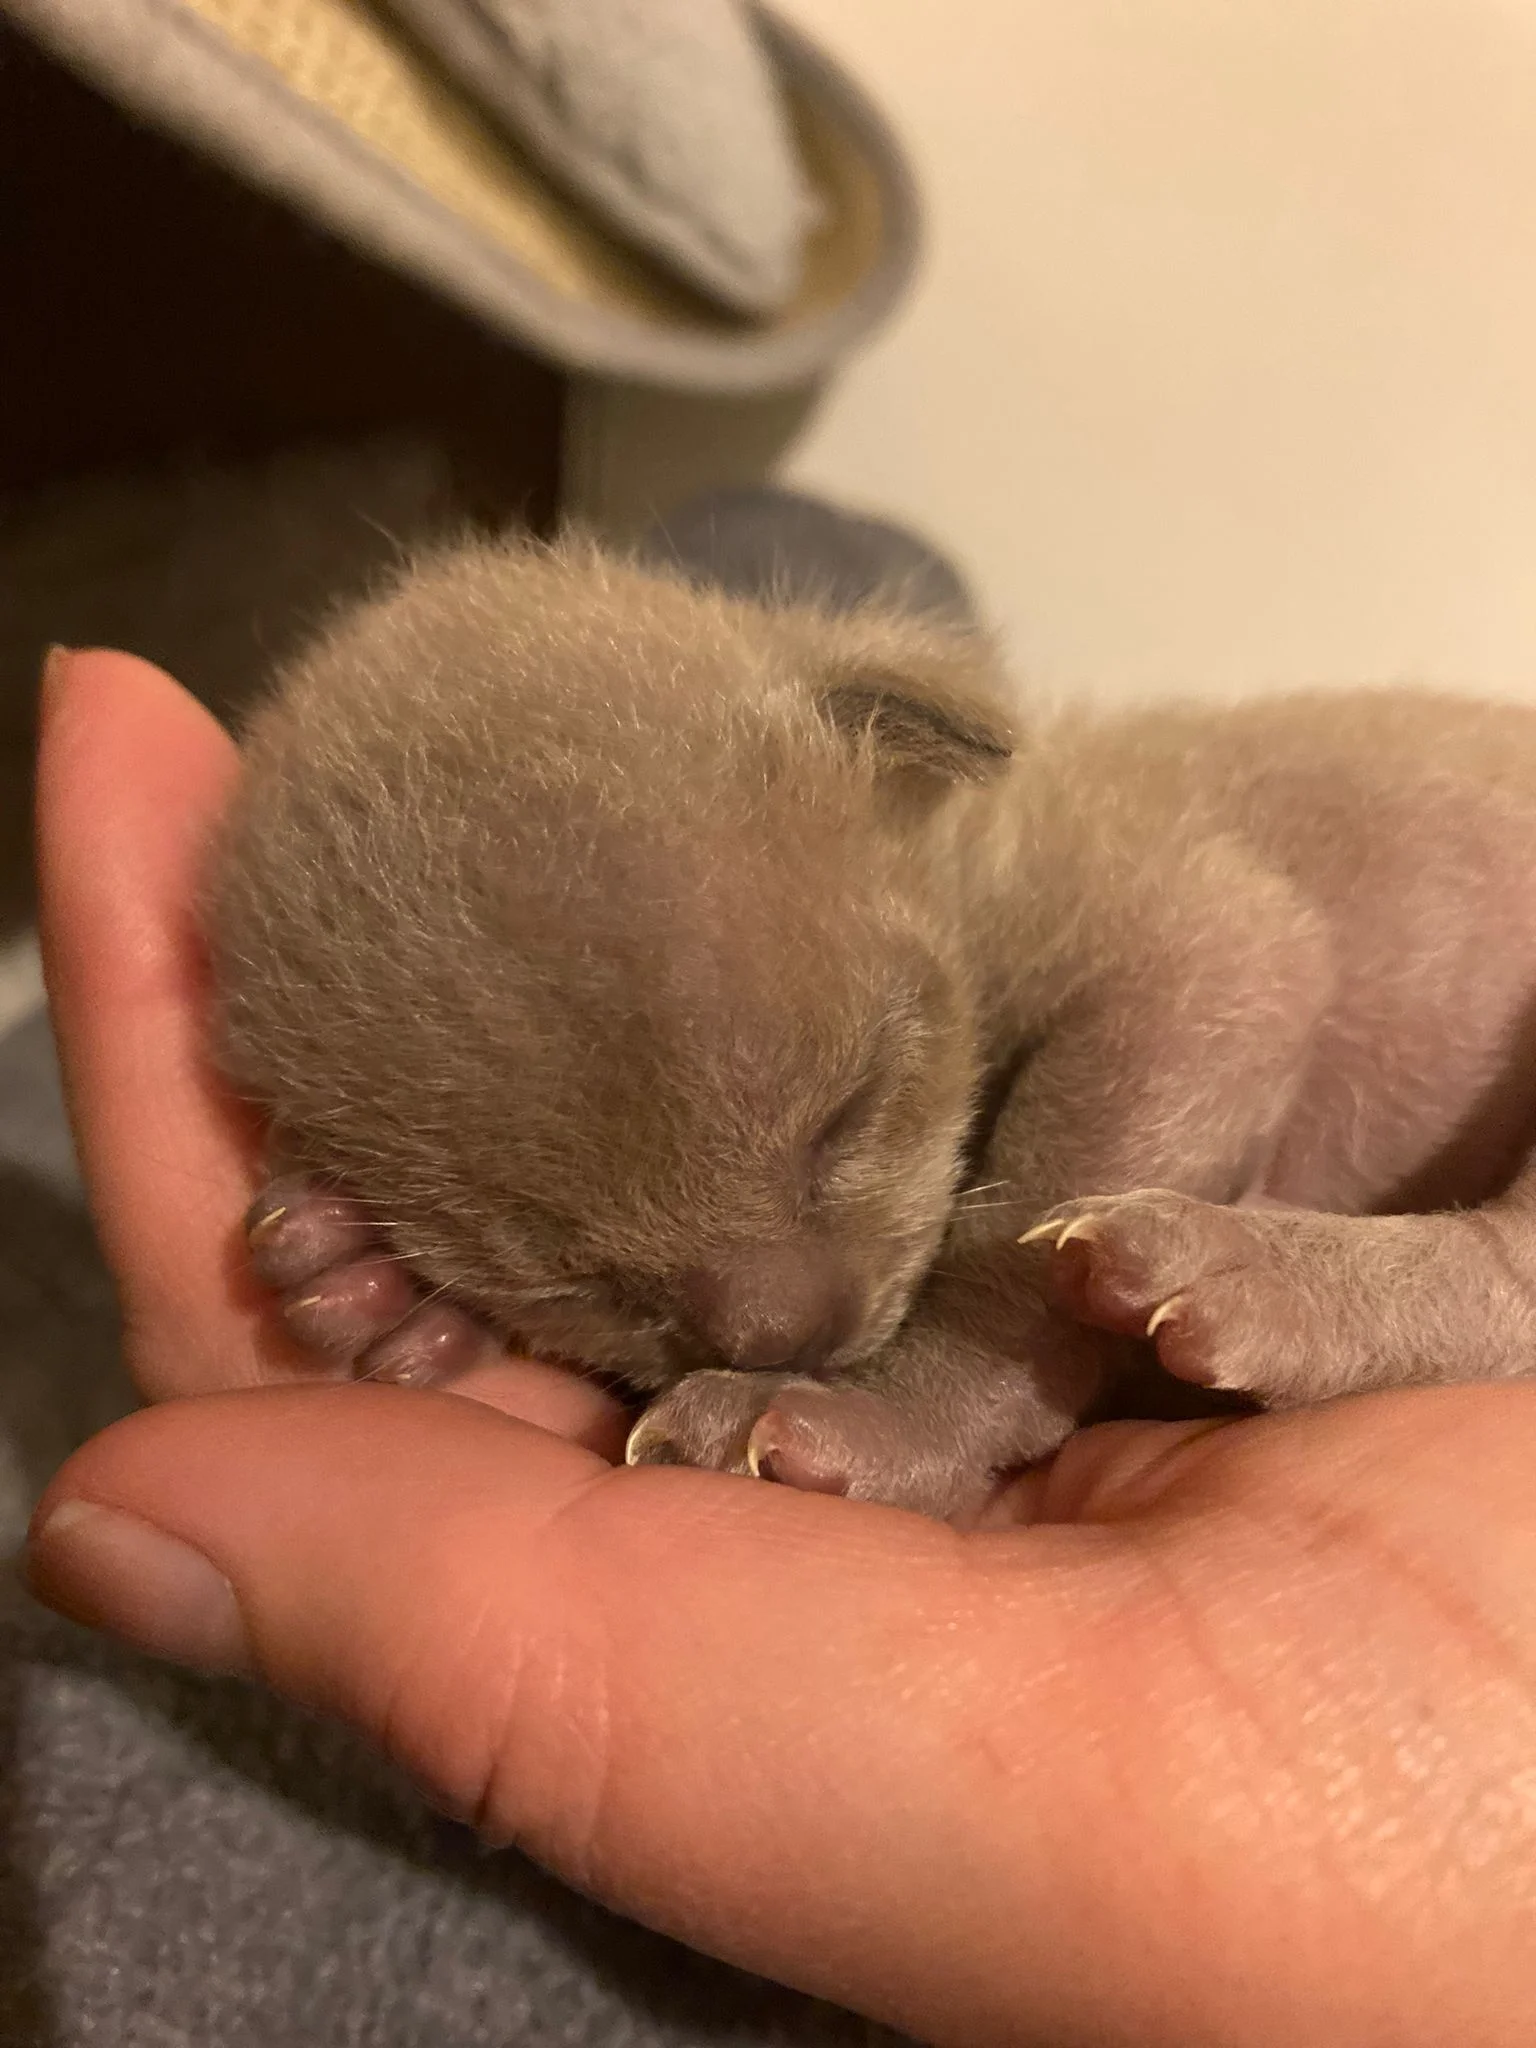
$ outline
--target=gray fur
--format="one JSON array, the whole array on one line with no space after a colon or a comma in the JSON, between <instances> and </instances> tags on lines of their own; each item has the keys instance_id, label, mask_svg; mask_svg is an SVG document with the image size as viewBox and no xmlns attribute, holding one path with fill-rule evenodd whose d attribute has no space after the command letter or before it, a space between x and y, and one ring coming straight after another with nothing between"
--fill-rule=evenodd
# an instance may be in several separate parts
<instances>
[{"instance_id":1,"label":"gray fur","mask_svg":"<svg viewBox=\"0 0 1536 2048\"><path fill-rule=\"evenodd\" d=\"M362 1201L396 1259L509 1339L660 1393L632 1449L961 1514L1000 1470L1047 1451L1141 1359L1153 1317L1161 1362L1185 1380L1280 1401L1399 1381L1527 1371L1536 1322L1523 1164L1536 1124L1536 947L1522 899L1536 853L1536 714L1401 691L1290 699L1238 709L1016 718L980 634L880 608L767 607L572 548L474 545L427 560L314 648L256 722L210 908L230 1073L274 1118L301 1169ZM1017 1238L1066 1203L1030 1246Z\"/></svg>"}]
</instances>

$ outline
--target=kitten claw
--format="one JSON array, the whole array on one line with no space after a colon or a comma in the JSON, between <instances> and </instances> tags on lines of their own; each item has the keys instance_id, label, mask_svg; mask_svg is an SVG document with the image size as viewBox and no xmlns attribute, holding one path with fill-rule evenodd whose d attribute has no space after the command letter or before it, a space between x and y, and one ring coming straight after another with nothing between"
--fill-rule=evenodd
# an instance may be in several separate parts
<instances>
[{"instance_id":1,"label":"kitten claw","mask_svg":"<svg viewBox=\"0 0 1536 2048\"><path fill-rule=\"evenodd\" d=\"M288 1176L267 1186L248 1209L244 1224L247 1249L257 1279L277 1294L317 1281L321 1274L378 1254L377 1234L361 1206L335 1190L320 1187L297 1176Z\"/></svg>"},{"instance_id":2,"label":"kitten claw","mask_svg":"<svg viewBox=\"0 0 1536 2048\"><path fill-rule=\"evenodd\" d=\"M759 1442L755 1430L753 1437L749 1438L744 1455L745 1468L748 1475L764 1484L785 1484L777 1463L777 1455L782 1447L777 1441Z\"/></svg>"},{"instance_id":3,"label":"kitten claw","mask_svg":"<svg viewBox=\"0 0 1536 2048\"><path fill-rule=\"evenodd\" d=\"M1175 1294L1162 1303L1153 1313L1146 1325L1145 1336L1149 1339L1153 1337L1160 1326L1171 1318L1182 1304L1184 1300L1183 1294Z\"/></svg>"},{"instance_id":4,"label":"kitten claw","mask_svg":"<svg viewBox=\"0 0 1536 2048\"><path fill-rule=\"evenodd\" d=\"M1061 1241L1057 1235L1064 1228L1060 1221L1052 1219L1036 1225L1016 1239L1017 1245L1022 1246L1049 1239L1054 1243Z\"/></svg>"},{"instance_id":5,"label":"kitten claw","mask_svg":"<svg viewBox=\"0 0 1536 2048\"><path fill-rule=\"evenodd\" d=\"M1021 1246L1048 1239L1057 1250L1071 1239L1090 1238L1094 1233L1093 1228L1094 1218L1080 1217L1065 1221L1059 1217L1048 1219L1027 1231L1015 1241Z\"/></svg>"},{"instance_id":6,"label":"kitten claw","mask_svg":"<svg viewBox=\"0 0 1536 2048\"><path fill-rule=\"evenodd\" d=\"M851 1486L850 1445L843 1440L836 1424L843 1403L837 1394L819 1384L791 1383L757 1422L746 1445L746 1464L753 1475L766 1483L788 1486L797 1491L844 1496Z\"/></svg>"},{"instance_id":7,"label":"kitten claw","mask_svg":"<svg viewBox=\"0 0 1536 2048\"><path fill-rule=\"evenodd\" d=\"M689 1462L666 1429L646 1428L648 1417L642 1416L632 1428L626 1441L624 1460L626 1466L637 1467L644 1465L680 1465Z\"/></svg>"}]
</instances>

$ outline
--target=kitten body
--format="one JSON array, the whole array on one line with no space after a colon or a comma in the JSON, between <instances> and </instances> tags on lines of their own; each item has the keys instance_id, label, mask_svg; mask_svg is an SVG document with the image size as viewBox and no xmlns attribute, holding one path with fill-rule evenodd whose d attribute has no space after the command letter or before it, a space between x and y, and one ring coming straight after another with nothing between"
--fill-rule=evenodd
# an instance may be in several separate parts
<instances>
[{"instance_id":1,"label":"kitten body","mask_svg":"<svg viewBox=\"0 0 1536 2048\"><path fill-rule=\"evenodd\" d=\"M869 604L846 615L704 592L587 549L474 544L427 559L312 647L256 718L208 903L227 1067L315 1188L344 1187L398 1263L510 1342L617 1375L657 1399L637 1431L632 1455L711 1464L952 1514L967 1511L998 1472L1048 1451L1143 1356L1149 1323L1162 1364L1181 1379L1279 1402L1397 1381L1527 1371L1536 1326L1536 1232L1525 1242L1536 1097L1536 933L1525 902L1536 859L1536 712L1402 690L1299 696L1235 706L1029 716L1012 702L984 638ZM259 1213L271 1277L302 1293L314 1333L362 1362L410 1359L398 1272L375 1317L314 1318L355 1258L283 1260L292 1202Z\"/></svg>"}]
</instances>

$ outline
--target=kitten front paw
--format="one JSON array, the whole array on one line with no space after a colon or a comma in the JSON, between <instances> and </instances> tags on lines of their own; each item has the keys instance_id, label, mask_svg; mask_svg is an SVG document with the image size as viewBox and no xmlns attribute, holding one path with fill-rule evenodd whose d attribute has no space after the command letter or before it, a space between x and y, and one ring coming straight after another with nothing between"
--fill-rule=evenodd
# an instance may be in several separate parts
<instances>
[{"instance_id":1,"label":"kitten front paw","mask_svg":"<svg viewBox=\"0 0 1536 2048\"><path fill-rule=\"evenodd\" d=\"M1164 1371L1197 1387L1275 1398L1291 1394L1297 1374L1289 1355L1300 1346L1318 1360L1340 1352L1341 1337L1316 1310L1294 1255L1308 1249L1299 1239L1326 1235L1341 1219L1300 1217L1214 1204L1170 1190L1155 1188L1064 1203L1020 1239L1022 1244L1043 1241L1051 1245L1051 1288L1060 1307L1085 1325L1152 1342Z\"/></svg>"},{"instance_id":2,"label":"kitten front paw","mask_svg":"<svg viewBox=\"0 0 1536 2048\"><path fill-rule=\"evenodd\" d=\"M631 1430L624 1454L628 1465L678 1465L755 1477L747 1452L755 1426L781 1390L790 1383L787 1375L703 1368L688 1375L649 1405Z\"/></svg>"},{"instance_id":3,"label":"kitten front paw","mask_svg":"<svg viewBox=\"0 0 1536 2048\"><path fill-rule=\"evenodd\" d=\"M754 1427L748 1446L748 1465L761 1476L802 1490L828 1493L947 1519L973 1512L990 1492L995 1476L990 1466L978 1466L947 1432L940 1415L910 1411L870 1388L846 1384L796 1383L784 1388Z\"/></svg>"},{"instance_id":4,"label":"kitten front paw","mask_svg":"<svg viewBox=\"0 0 1536 2048\"><path fill-rule=\"evenodd\" d=\"M245 1227L250 1260L257 1278L277 1296L282 1318L291 1335L325 1367L357 1377L403 1384L432 1384L450 1377L495 1351L491 1334L457 1307L426 1295L406 1266L392 1253L361 1203L302 1175L287 1175L269 1184L246 1214Z\"/></svg>"},{"instance_id":5,"label":"kitten front paw","mask_svg":"<svg viewBox=\"0 0 1536 2048\"><path fill-rule=\"evenodd\" d=\"M934 1419L911 1413L869 1388L836 1381L822 1382L782 1375L708 1370L693 1373L647 1408L631 1433L625 1457L629 1464L677 1464L753 1477L805 1491L828 1493L947 1518L979 1505L991 1482L992 1472L974 1469Z\"/></svg>"}]
</instances>

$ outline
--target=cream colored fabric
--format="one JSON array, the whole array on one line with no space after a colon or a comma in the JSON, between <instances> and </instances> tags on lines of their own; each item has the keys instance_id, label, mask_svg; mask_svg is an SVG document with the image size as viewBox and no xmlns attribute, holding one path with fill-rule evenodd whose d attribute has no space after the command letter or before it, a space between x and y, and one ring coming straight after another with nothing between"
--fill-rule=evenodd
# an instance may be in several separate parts
<instances>
[{"instance_id":1,"label":"cream colored fabric","mask_svg":"<svg viewBox=\"0 0 1536 2048\"><path fill-rule=\"evenodd\" d=\"M917 206L904 160L880 118L852 83L811 45L759 8L755 13L785 93L795 141L818 211L795 296L771 318L746 323L669 278L659 266L603 231L583 207L565 198L369 0L0 0L0 8L132 113L156 122L355 243L564 365L634 381L719 393L777 390L817 375L881 319L908 279L916 252Z\"/></svg>"},{"instance_id":2,"label":"cream colored fabric","mask_svg":"<svg viewBox=\"0 0 1536 2048\"><path fill-rule=\"evenodd\" d=\"M620 236L652 254L686 283L748 315L770 314L793 297L815 208L786 114L778 81L740 0L387 0L390 7L474 102L486 109L559 183L592 206Z\"/></svg>"},{"instance_id":3,"label":"cream colored fabric","mask_svg":"<svg viewBox=\"0 0 1536 2048\"><path fill-rule=\"evenodd\" d=\"M530 265L546 282L573 297L595 303L620 303L655 315L676 312L672 294L582 215L581 209L535 175L524 156L460 92L420 63L402 34L357 0L184 0L185 6L222 35L233 49L257 60L311 106L330 115L403 174Z\"/></svg>"}]
</instances>

